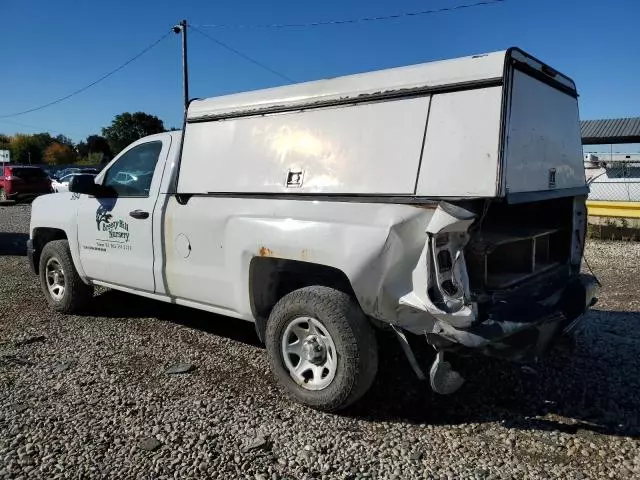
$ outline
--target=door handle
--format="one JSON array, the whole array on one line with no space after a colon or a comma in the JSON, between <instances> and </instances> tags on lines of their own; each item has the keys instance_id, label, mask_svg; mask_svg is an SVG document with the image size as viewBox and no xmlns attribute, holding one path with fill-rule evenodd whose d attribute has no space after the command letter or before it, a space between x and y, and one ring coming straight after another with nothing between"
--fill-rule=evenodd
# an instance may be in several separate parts
<instances>
[{"instance_id":1,"label":"door handle","mask_svg":"<svg viewBox=\"0 0 640 480\"><path fill-rule=\"evenodd\" d=\"M149 216L149 212L141 210L137 209L139 210L134 210L129 213L130 216L137 219L147 219Z\"/></svg>"}]
</instances>

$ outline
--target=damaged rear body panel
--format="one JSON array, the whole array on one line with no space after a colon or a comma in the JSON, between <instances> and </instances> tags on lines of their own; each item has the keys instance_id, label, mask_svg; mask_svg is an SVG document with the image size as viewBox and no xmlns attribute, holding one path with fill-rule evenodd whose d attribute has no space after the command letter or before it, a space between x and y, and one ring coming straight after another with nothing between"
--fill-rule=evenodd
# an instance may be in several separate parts
<instances>
[{"instance_id":1,"label":"damaged rear body panel","mask_svg":"<svg viewBox=\"0 0 640 480\"><path fill-rule=\"evenodd\" d=\"M393 268L385 275L377 305L396 302L394 326L424 337L436 350L467 354L476 352L517 361L536 360L560 333L573 327L584 311L595 302L595 279L579 273L585 232L585 197L567 197L526 204L509 205L505 202L480 200L457 203L442 202L435 208L424 232L424 246L409 279L403 275L392 275ZM393 248L403 248L403 241L389 240L384 254L393 259ZM392 229L389 239L402 235L402 229ZM387 320L391 317L381 310L370 313L375 316L382 314Z\"/></svg>"}]
</instances>

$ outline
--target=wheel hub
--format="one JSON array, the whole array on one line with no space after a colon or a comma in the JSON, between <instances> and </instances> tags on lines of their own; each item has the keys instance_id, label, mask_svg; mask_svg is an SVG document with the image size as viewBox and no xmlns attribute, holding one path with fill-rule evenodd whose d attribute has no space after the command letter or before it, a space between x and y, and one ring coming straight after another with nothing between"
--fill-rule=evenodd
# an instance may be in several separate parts
<instances>
[{"instance_id":1,"label":"wheel hub","mask_svg":"<svg viewBox=\"0 0 640 480\"><path fill-rule=\"evenodd\" d=\"M325 362L326 358L326 347L322 341L315 335L309 335L304 341L302 347L302 358L306 360L315 365L321 365Z\"/></svg>"}]
</instances>

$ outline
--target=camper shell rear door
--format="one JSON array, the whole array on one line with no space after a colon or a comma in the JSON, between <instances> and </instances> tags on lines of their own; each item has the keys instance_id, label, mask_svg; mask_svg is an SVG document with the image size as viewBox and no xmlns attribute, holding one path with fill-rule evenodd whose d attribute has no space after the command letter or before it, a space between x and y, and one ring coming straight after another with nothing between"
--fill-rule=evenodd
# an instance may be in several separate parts
<instances>
[{"instance_id":1,"label":"camper shell rear door","mask_svg":"<svg viewBox=\"0 0 640 480\"><path fill-rule=\"evenodd\" d=\"M504 91L503 108L503 132L501 190L509 202L529 201L546 198L583 194L587 193L583 164L577 92L572 80L518 49L511 49L506 56L505 83L509 87Z\"/></svg>"}]
</instances>

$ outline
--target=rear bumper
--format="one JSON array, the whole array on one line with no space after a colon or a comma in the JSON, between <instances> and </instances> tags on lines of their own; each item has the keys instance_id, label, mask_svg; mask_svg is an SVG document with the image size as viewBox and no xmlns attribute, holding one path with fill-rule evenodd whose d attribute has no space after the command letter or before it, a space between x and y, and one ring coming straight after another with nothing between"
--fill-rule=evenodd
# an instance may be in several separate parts
<instances>
[{"instance_id":1,"label":"rear bumper","mask_svg":"<svg viewBox=\"0 0 640 480\"><path fill-rule=\"evenodd\" d=\"M33 245L33 243L31 239L30 238L27 242L27 256L29 264L33 273L37 275L38 274L37 263L36 261L37 255Z\"/></svg>"},{"instance_id":2,"label":"rear bumper","mask_svg":"<svg viewBox=\"0 0 640 480\"><path fill-rule=\"evenodd\" d=\"M584 314L597 300L595 296L597 289L594 277L586 275L577 275L570 279L563 289L550 297L540 301L535 301L523 299L498 305L489 312L486 319L467 328L456 328L439 321L436 331L426 334L427 341L439 350L451 351L463 354L477 352L490 356L504 358L515 361L533 361L540 357L561 333L575 328Z\"/></svg>"}]
</instances>

